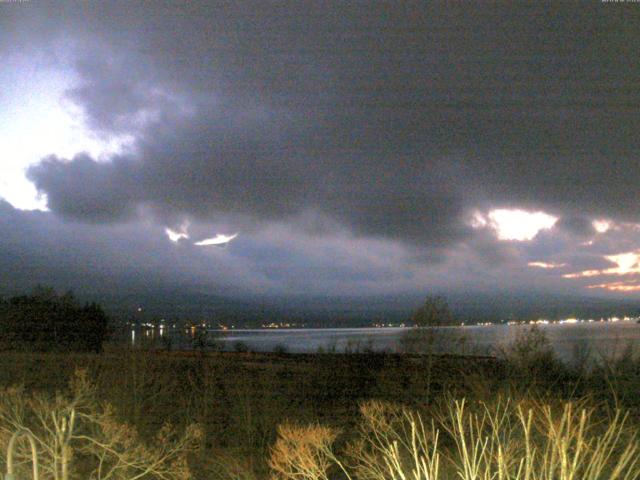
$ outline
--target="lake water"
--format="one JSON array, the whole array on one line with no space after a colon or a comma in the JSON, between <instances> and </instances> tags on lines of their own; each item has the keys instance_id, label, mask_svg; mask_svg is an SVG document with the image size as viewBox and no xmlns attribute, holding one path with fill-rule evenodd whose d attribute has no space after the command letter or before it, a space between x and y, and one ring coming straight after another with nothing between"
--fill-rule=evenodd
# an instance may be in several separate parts
<instances>
[{"instance_id":1,"label":"lake water","mask_svg":"<svg viewBox=\"0 0 640 480\"><path fill-rule=\"evenodd\" d=\"M224 350L244 349L267 352L281 350L293 353L314 353L319 351L345 353L369 351L404 352L406 345L405 339L416 330L410 328L333 328L329 329L253 329L209 330L207 341ZM620 354L630 345L640 349L640 324L633 321L583 323L571 324L549 324L536 326L545 334L556 353L563 361L572 362L582 358L610 358ZM531 325L501 325L442 327L434 329L430 351L438 353L471 354L494 354L530 329ZM148 331L142 332L131 332L131 344L136 345L147 343L158 348L167 348L170 342L172 349L192 349L197 344L191 336L176 332Z\"/></svg>"},{"instance_id":2,"label":"lake water","mask_svg":"<svg viewBox=\"0 0 640 480\"><path fill-rule=\"evenodd\" d=\"M240 342L255 351L272 351L276 349L283 349L289 352L316 352L320 350L341 352L370 350L394 352L403 351L403 339L412 328L342 328L340 329L271 329L212 331L213 335L222 345L225 350L232 350L235 344ZM577 358L588 355L610 357L620 354L630 344L640 347L640 324L628 321L618 322L596 322L590 323L537 325L539 329L545 333L550 343L560 358L566 361L573 361ZM526 332L532 326L526 325L488 325L483 326L443 327L433 336L434 348L444 353L492 353L514 341L518 335ZM456 342L461 337L465 338L464 342Z\"/></svg>"}]
</instances>

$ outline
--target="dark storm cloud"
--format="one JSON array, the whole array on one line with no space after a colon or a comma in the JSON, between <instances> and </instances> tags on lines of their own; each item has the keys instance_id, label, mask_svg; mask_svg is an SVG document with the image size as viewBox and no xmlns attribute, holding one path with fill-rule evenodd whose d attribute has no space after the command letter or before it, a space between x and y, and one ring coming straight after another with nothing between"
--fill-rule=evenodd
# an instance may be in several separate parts
<instances>
[{"instance_id":1,"label":"dark storm cloud","mask_svg":"<svg viewBox=\"0 0 640 480\"><path fill-rule=\"evenodd\" d=\"M635 191L640 182L639 141L640 8L632 4L583 3L499 5L475 4L290 3L236 2L231 4L102 2L46 6L33 3L12 12L10 32L17 45L54 49L72 70L74 84L66 96L82 108L89 126L103 138L128 134L135 139L132 148L110 158L95 159L84 154L68 159L50 157L30 169L29 176L41 192L46 193L52 212L69 220L96 223L76 228L113 228L151 213L156 224L178 225L185 216L197 226L224 222L226 229L249 235L247 273L254 269L265 282L300 285L313 265L319 290L368 278L380 290L386 281L397 286L449 284L460 286L484 275L500 284L506 277L525 286L533 274L545 280L549 272L521 269L529 261L585 264L600 261L604 250L591 252L579 245L595 236L590 220L598 216L640 222ZM540 208L561 218L556 226L528 243L498 242L490 228L472 230L468 225L473 211L498 207ZM383 257L399 247L408 249L388 263L365 268L353 262L374 262L357 254L364 245ZM335 259L327 250L317 259L315 237L342 239L346 259ZM257 243L266 241L271 253L296 246L289 265L269 261ZM257 235L276 226L289 231L266 239ZM623 248L624 241L615 240L608 249ZM378 239L388 242L384 247L366 242ZM288 237L284 246L275 239Z\"/></svg>"},{"instance_id":2,"label":"dark storm cloud","mask_svg":"<svg viewBox=\"0 0 640 480\"><path fill-rule=\"evenodd\" d=\"M566 216L561 218L560 218L554 226L554 229L557 229L565 231L571 235L578 238L585 238L594 235L596 232L591 219L580 216Z\"/></svg>"},{"instance_id":3,"label":"dark storm cloud","mask_svg":"<svg viewBox=\"0 0 640 480\"><path fill-rule=\"evenodd\" d=\"M84 109L92 125L101 130L138 132L139 151L119 163L88 166L86 159L35 168L30 174L40 189L52 198L54 211L77 218L117 218L143 201L163 210L209 217L222 213L242 214L263 220L286 218L314 208L366 235L383 235L429 244L460 240L469 234L462 219L470 206L479 203L547 208L556 213L613 214L637 219L635 196L629 194L640 179L637 161L639 116L638 111L639 35L633 30L638 10L617 10L603 4L487 8L465 4L387 8L381 5L337 5L329 9L302 3L288 5L158 6L106 3L90 5L77 35L90 46L78 48L77 73L81 83L68 94ZM82 188L94 188L96 198L86 203ZM93 184L76 171L92 168ZM79 18L70 11L68 23L75 25ZM119 174L137 181L112 181ZM74 178L86 187L73 188Z\"/></svg>"},{"instance_id":4,"label":"dark storm cloud","mask_svg":"<svg viewBox=\"0 0 640 480\"><path fill-rule=\"evenodd\" d=\"M136 194L136 183L124 160L115 159L106 166L97 163L84 153L75 157L72 162L64 162L54 156L47 158L29 170L28 176L40 191L48 192L48 207L57 212L61 212L72 218L94 221L125 220L131 218L140 199Z\"/></svg>"},{"instance_id":5,"label":"dark storm cloud","mask_svg":"<svg viewBox=\"0 0 640 480\"><path fill-rule=\"evenodd\" d=\"M136 75L131 65L121 64L116 67L104 58L80 58L76 63L76 72L83 81L81 85L71 89L68 93L68 97L82 105L89 121L91 127L99 131L116 132L135 132L145 113L149 114L154 111L156 103L162 103L162 98L140 79L140 75Z\"/></svg>"}]
</instances>

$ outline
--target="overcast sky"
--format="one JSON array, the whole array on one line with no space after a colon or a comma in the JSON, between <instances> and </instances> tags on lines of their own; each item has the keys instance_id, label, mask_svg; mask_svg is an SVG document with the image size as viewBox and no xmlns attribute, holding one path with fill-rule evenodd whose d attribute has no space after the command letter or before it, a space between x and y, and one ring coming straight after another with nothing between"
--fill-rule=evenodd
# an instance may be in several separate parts
<instances>
[{"instance_id":1,"label":"overcast sky","mask_svg":"<svg viewBox=\"0 0 640 480\"><path fill-rule=\"evenodd\" d=\"M40 283L90 292L177 288L219 293L346 295L492 291L544 292L635 297L640 295L640 4L609 2L557 3L419 2L168 2L105 1L53 3L0 1L0 290L11 291Z\"/></svg>"}]
</instances>

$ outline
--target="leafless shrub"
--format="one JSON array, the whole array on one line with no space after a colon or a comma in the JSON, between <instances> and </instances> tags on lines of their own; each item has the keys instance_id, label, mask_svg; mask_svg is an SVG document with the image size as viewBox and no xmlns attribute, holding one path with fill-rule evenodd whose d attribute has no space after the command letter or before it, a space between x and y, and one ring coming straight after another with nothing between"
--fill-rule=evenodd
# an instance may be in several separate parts
<instances>
[{"instance_id":1,"label":"leafless shrub","mask_svg":"<svg viewBox=\"0 0 640 480\"><path fill-rule=\"evenodd\" d=\"M439 478L440 456L438 449L438 433L433 424L425 425L420 415L416 412L400 406L371 400L361 405L362 420L360 424L358 438L348 446L347 452L351 460L350 465L358 479L367 480L391 479L396 480L435 480Z\"/></svg>"},{"instance_id":2,"label":"leafless shrub","mask_svg":"<svg viewBox=\"0 0 640 480\"><path fill-rule=\"evenodd\" d=\"M419 413L405 407L379 402L367 402L361 408L362 418L357 439L348 446L348 471L343 467L330 448L336 433L321 427L282 427L279 439L272 453L271 466L279 479L329 480L327 473L332 465L338 465L348 477L363 480L434 480L455 478L466 480L628 480L640 478L640 444L636 429L629 426L627 415L616 409L605 419L585 400L577 402L558 402L552 405L534 400L516 401L498 398L489 403L451 399L430 412L431 422L425 422Z\"/></svg>"},{"instance_id":3,"label":"leafless shrub","mask_svg":"<svg viewBox=\"0 0 640 480\"><path fill-rule=\"evenodd\" d=\"M153 442L144 442L133 427L118 421L112 407L97 401L94 388L83 371L77 371L71 382L69 395L59 392L52 396L39 393L27 394L22 388L14 387L0 391L0 448L5 450L11 436L17 430L27 431L36 441L41 475L41 479L66 480L73 478L87 478L93 480L129 480L142 479L185 480L191 477L187 463L187 454L194 449L201 432L198 426L190 425L180 435L168 423L158 432ZM14 452L18 470L24 470L30 461L31 453L25 444L19 444Z\"/></svg>"},{"instance_id":4,"label":"leafless shrub","mask_svg":"<svg viewBox=\"0 0 640 480\"><path fill-rule=\"evenodd\" d=\"M285 480L329 480L329 470L336 460L332 450L332 445L337 436L337 431L330 428L318 425L300 426L289 424L283 424L278 427L278 438L271 450L269 465L276 479Z\"/></svg>"}]
</instances>

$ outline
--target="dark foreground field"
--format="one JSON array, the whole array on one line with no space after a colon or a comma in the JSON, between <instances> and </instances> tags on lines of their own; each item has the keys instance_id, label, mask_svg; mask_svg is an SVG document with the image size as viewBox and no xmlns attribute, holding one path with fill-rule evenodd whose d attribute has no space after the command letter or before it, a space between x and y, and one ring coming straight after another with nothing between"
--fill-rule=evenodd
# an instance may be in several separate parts
<instances>
[{"instance_id":1,"label":"dark foreground field","mask_svg":"<svg viewBox=\"0 0 640 480\"><path fill-rule=\"evenodd\" d=\"M503 361L490 357L466 357L386 354L349 354L185 353L113 350L100 354L0 353L0 384L4 390L0 412L1 442L6 442L12 429L22 423L37 432L49 420L38 409L58 409L61 419L75 408L91 424L77 439L69 438L69 448L79 450L68 458L69 478L79 478L78 470L89 478L265 478L271 474L288 480L346 476L357 478L400 478L401 466L411 458L432 470L419 471L416 478L454 478L467 454L455 440L468 436L467 447L479 439L477 458L485 458L485 468L506 469L515 473L501 478L573 478L560 476L520 476L518 462L532 454L525 443L517 449L515 438L527 439L526 429L527 415L534 415L529 428L539 433L558 422L566 428L584 423L584 432L569 432L569 450L597 448L571 435L601 435L612 424L628 444L637 441L635 430L628 430L640 412L639 363L635 360L587 370L568 370L551 358L535 352ZM153 447L157 433L167 422L173 426L163 431L175 442L190 424L197 423L199 431L169 456L177 464L163 472L136 470L125 458L122 470L106 468L120 460L95 451L100 445L84 450L79 446L83 437L108 436L112 450L132 447L134 441ZM497 465L501 441L513 446L499 455L512 455L509 465ZM123 433L113 434L109 422L137 432L133 441ZM92 409L103 412L106 402L113 407L108 416L95 415ZM531 457L532 462L542 461L545 449L539 446L538 457ZM625 454L617 443L610 458ZM24 385L18 396L7 386ZM44 392L35 402L27 403L34 392ZM65 478L52 469L45 478ZM76 372L87 372L78 388ZM442 452L429 450L437 438ZM370 454L369 471L360 462ZM438 476L433 473L435 456L439 459ZM548 423L536 426L537 416ZM410 438L422 429L422 437ZM102 472L91 461L100 462ZM394 468L393 455L400 461ZM74 404L74 395L83 398ZM64 392L56 400L55 391ZM616 468L607 466L601 473Z\"/></svg>"}]
</instances>

